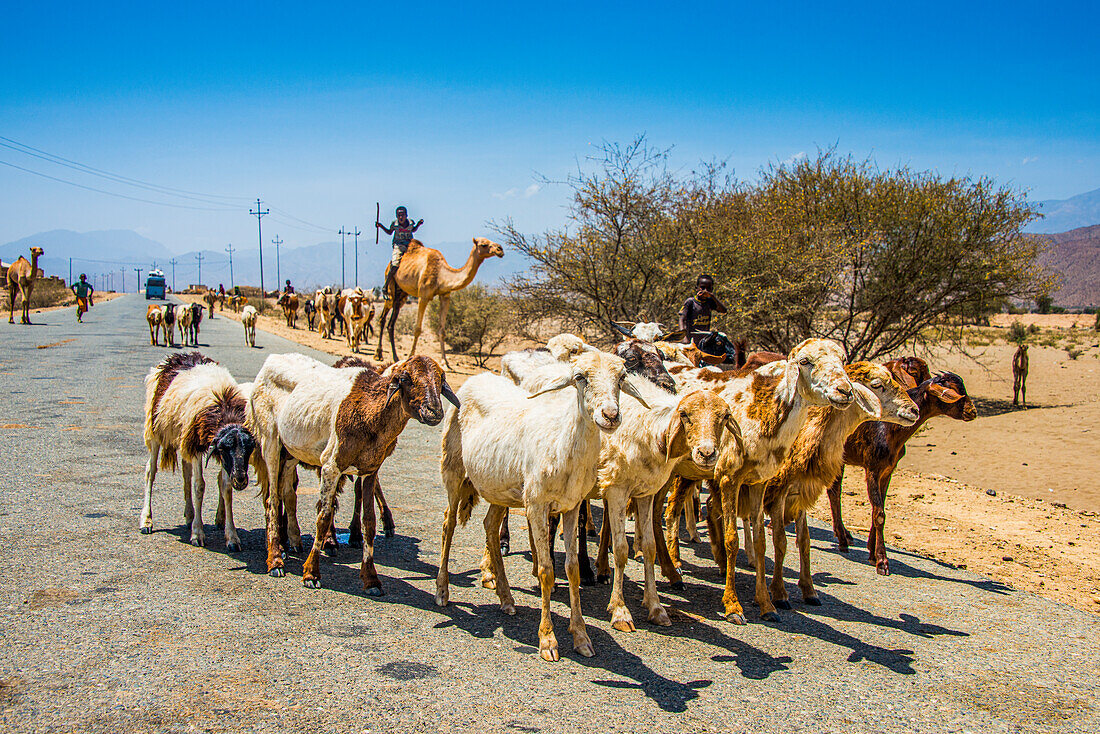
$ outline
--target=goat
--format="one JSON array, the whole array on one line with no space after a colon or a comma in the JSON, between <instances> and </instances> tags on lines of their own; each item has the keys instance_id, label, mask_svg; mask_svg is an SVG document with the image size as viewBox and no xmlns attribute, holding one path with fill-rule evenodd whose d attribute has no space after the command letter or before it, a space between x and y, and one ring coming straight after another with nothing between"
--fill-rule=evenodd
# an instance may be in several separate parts
<instances>
[{"instance_id":1,"label":"goat","mask_svg":"<svg viewBox=\"0 0 1100 734\"><path fill-rule=\"evenodd\" d=\"M579 505L595 485L601 431L613 431L620 423L619 390L635 393L620 357L587 350L569 360L571 369L538 393L528 393L501 376L484 373L469 378L459 391L461 407L447 413L442 443L441 474L449 499L442 530L442 544L435 599L437 605L446 606L449 594L448 558L456 522L467 523L474 504L482 497L490 503L484 524L496 589L503 613L516 613L504 568L497 531L509 507L524 507L533 540L533 555L537 558L542 596L542 611L538 637L541 658L552 662L560 657L548 606L555 576L549 553L549 518L551 511L563 514L571 611L570 625L575 651L588 658L594 654L580 609L577 531ZM546 395L572 386L567 395Z\"/></svg>"},{"instance_id":2,"label":"goat","mask_svg":"<svg viewBox=\"0 0 1100 734\"><path fill-rule=\"evenodd\" d=\"M193 314L188 304L184 304L178 311L176 320L180 335L181 341L183 346L188 346L190 343L191 326Z\"/></svg>"},{"instance_id":3,"label":"goat","mask_svg":"<svg viewBox=\"0 0 1100 734\"><path fill-rule=\"evenodd\" d=\"M166 346L175 346L174 333L176 318L176 311L175 313L176 304L168 303L161 306L162 312L161 327L165 336Z\"/></svg>"},{"instance_id":4,"label":"goat","mask_svg":"<svg viewBox=\"0 0 1100 734\"><path fill-rule=\"evenodd\" d=\"M182 461L185 506L184 519L191 527L190 543L197 546L205 545L202 511L204 490L203 459L216 458L221 468L217 479L220 493L219 516L224 512L224 528L226 547L230 552L240 552L241 544L234 525L232 507L232 491L242 491L247 484L248 464L255 446L253 435L246 427L246 394L225 368L198 352L171 354L151 369L146 379L144 439L149 455L145 475L145 494L139 525L142 534L152 533L151 496L157 468L172 470Z\"/></svg>"},{"instance_id":5,"label":"goat","mask_svg":"<svg viewBox=\"0 0 1100 734\"><path fill-rule=\"evenodd\" d=\"M835 342L811 338L796 346L784 362L777 362L775 368L718 372L698 368L693 374L681 373L679 380L694 387L715 388L727 402L742 432L743 440L727 438L721 448L707 502L709 539L715 559L726 580L723 602L725 617L736 624L745 624L744 611L736 595L735 564L738 550L737 521L739 514L739 495L742 485L762 484L778 472L807 415L807 407L827 404L843 410L855 400L854 389L844 369L844 352ZM764 535L753 535L756 573L755 598L763 619L774 622L778 616L768 594L764 576ZM756 501L744 514L763 528L763 505ZM678 513L683 497L674 497L671 503Z\"/></svg>"},{"instance_id":6,"label":"goat","mask_svg":"<svg viewBox=\"0 0 1100 734\"><path fill-rule=\"evenodd\" d=\"M527 375L544 366L561 362L568 362L572 357L585 351L599 351L594 347L586 344L581 338L569 333L563 333L549 339L546 347L522 349L504 354L501 359L501 376L508 378L518 386Z\"/></svg>"},{"instance_id":7,"label":"goat","mask_svg":"<svg viewBox=\"0 0 1100 734\"><path fill-rule=\"evenodd\" d=\"M246 345L250 347L255 347L256 325L258 317L258 313L254 307L249 304L242 309L241 316L241 322L244 328L245 340Z\"/></svg>"},{"instance_id":8,"label":"goat","mask_svg":"<svg viewBox=\"0 0 1100 734\"><path fill-rule=\"evenodd\" d=\"M204 307L199 303L192 303L189 307L191 311L191 341L194 346L198 346L198 338L200 331L200 326L204 313Z\"/></svg>"},{"instance_id":9,"label":"goat","mask_svg":"<svg viewBox=\"0 0 1100 734\"><path fill-rule=\"evenodd\" d=\"M147 308L147 313L146 318L150 333L150 343L154 346L159 346L159 335L163 319L163 312L159 306L150 304Z\"/></svg>"},{"instance_id":10,"label":"goat","mask_svg":"<svg viewBox=\"0 0 1100 734\"><path fill-rule=\"evenodd\" d=\"M1029 367L1028 348L1027 344L1020 344L1013 357L1012 365L1013 375L1013 389L1014 393L1013 402L1013 406L1022 404L1026 409L1026 381Z\"/></svg>"},{"instance_id":11,"label":"goat","mask_svg":"<svg viewBox=\"0 0 1100 734\"><path fill-rule=\"evenodd\" d=\"M846 441L844 451L844 464L863 467L872 514L867 546L869 553L868 562L874 564L880 575L889 575L889 565L884 543L885 510L884 505L891 477L898 463L905 453L905 443L928 419L941 415L964 421L973 421L977 416L977 410L967 393L962 378L947 371L930 378L907 392L919 409L919 417L915 423L905 426L875 421L861 425ZM844 526L841 511L841 490L843 475L842 470L828 490L832 514L834 532L841 552L848 552L851 535Z\"/></svg>"},{"instance_id":12,"label":"goat","mask_svg":"<svg viewBox=\"0 0 1100 734\"><path fill-rule=\"evenodd\" d=\"M315 298L315 304L319 312L321 320L321 332L322 338L327 339L332 338L337 315L337 295L331 292L330 288L326 287L323 291L319 291Z\"/></svg>"},{"instance_id":13,"label":"goat","mask_svg":"<svg viewBox=\"0 0 1100 734\"><path fill-rule=\"evenodd\" d=\"M277 300L276 305L282 308L287 327L296 328L296 321L299 308L299 299L297 293L285 292Z\"/></svg>"},{"instance_id":14,"label":"goat","mask_svg":"<svg viewBox=\"0 0 1100 734\"><path fill-rule=\"evenodd\" d=\"M287 495L298 462L320 467L321 485L313 547L303 565L303 585L312 588L320 588L319 555L333 519L337 495L347 474L362 476L372 484L382 463L393 452L397 438L411 417L427 425L437 425L443 418L442 396L458 405L441 368L430 358L418 355L392 365L385 377L367 368L333 368L298 353L268 356L257 375L250 403L249 420L260 442L263 470L259 471L267 518L268 572L276 577L285 575L280 546L279 521L283 497ZM362 515L363 553L360 576L367 594L379 595L383 592L374 566L373 551L375 518L373 502L365 502ZM301 538L291 535L287 542L300 545Z\"/></svg>"},{"instance_id":15,"label":"goat","mask_svg":"<svg viewBox=\"0 0 1100 734\"><path fill-rule=\"evenodd\" d=\"M871 420L879 420L904 426L912 425L918 418L918 407L885 366L866 362L858 362L844 366L855 391L854 405L844 410L828 407L811 407L780 471L766 483L743 489L739 499L745 499L743 517L751 508L756 493L761 493L764 510L771 520L771 530L774 552L771 597L774 604L783 609L791 608L783 579L783 566L786 549L786 524L795 522L800 561L799 585L804 604L819 605L810 570L810 544L806 512L833 483L843 468L844 446L847 438L859 425ZM763 533L763 527L752 528L753 533ZM756 560L750 555L750 564Z\"/></svg>"},{"instance_id":16,"label":"goat","mask_svg":"<svg viewBox=\"0 0 1100 734\"><path fill-rule=\"evenodd\" d=\"M316 328L317 314L317 308L313 300L309 299L305 299L303 306L303 310L307 323L308 330L313 332Z\"/></svg>"}]
</instances>

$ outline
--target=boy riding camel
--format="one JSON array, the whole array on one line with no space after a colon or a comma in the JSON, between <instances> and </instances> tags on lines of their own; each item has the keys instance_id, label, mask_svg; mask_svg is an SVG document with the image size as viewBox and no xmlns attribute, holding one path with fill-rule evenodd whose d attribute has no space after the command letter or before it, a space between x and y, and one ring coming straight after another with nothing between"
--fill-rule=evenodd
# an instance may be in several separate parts
<instances>
[{"instance_id":1,"label":"boy riding camel","mask_svg":"<svg viewBox=\"0 0 1100 734\"><path fill-rule=\"evenodd\" d=\"M391 291L391 285L396 289L395 276L402 257L406 252L414 234L423 223L423 219L418 220L415 224L408 218L406 207L400 206L395 210L396 218L388 228L377 220L375 226L388 234L392 234L392 254L390 263L386 271L384 293L389 294L396 291Z\"/></svg>"}]
</instances>

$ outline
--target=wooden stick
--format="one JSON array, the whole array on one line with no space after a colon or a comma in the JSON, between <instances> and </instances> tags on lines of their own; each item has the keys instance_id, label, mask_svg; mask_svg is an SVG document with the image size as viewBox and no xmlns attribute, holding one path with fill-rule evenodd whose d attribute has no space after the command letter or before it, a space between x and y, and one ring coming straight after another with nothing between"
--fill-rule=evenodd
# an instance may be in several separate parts
<instances>
[{"instance_id":1,"label":"wooden stick","mask_svg":"<svg viewBox=\"0 0 1100 734\"><path fill-rule=\"evenodd\" d=\"M380 203L376 201L376 223L380 222ZM379 244L379 229L376 225L376 245Z\"/></svg>"}]
</instances>

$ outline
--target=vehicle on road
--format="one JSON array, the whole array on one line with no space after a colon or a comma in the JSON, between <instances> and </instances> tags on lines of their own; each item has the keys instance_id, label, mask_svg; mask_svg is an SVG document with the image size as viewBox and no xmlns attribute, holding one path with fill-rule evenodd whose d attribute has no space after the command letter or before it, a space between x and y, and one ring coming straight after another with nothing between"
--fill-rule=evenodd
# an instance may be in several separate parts
<instances>
[{"instance_id":1,"label":"vehicle on road","mask_svg":"<svg viewBox=\"0 0 1100 734\"><path fill-rule=\"evenodd\" d=\"M166 300L166 283L164 273L159 270L152 270L149 274L145 286L145 296L147 300L154 298L158 298L162 300Z\"/></svg>"}]
</instances>

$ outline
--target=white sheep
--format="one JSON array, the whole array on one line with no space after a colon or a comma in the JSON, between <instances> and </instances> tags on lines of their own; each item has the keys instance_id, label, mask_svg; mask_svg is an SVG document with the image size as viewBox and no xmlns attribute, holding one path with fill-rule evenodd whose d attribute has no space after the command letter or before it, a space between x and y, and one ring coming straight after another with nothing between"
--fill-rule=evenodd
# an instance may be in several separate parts
<instances>
[{"instance_id":1,"label":"white sheep","mask_svg":"<svg viewBox=\"0 0 1100 734\"><path fill-rule=\"evenodd\" d=\"M247 346L255 347L256 324L258 316L257 310L251 305L245 305L241 312L241 322L243 326L245 334L245 342Z\"/></svg>"},{"instance_id":2,"label":"white sheep","mask_svg":"<svg viewBox=\"0 0 1100 734\"><path fill-rule=\"evenodd\" d=\"M441 474L449 499L444 521L436 595L437 606L447 605L449 592L448 558L456 521L465 524L479 496L490 503L484 526L502 612L516 613L504 570L497 532L508 507L524 507L532 535L542 594L542 613L539 631L540 655L548 661L560 658L548 607L555 577L549 551L549 518L551 511L563 514L571 608L570 628L576 652L588 657L594 654L580 610L577 529L579 504L595 485L601 431L613 431L620 423L619 390L633 392L622 360L612 355L587 350L571 359L570 370L541 392L532 395L502 377L486 373L471 377L460 390L461 409L448 411L442 443ZM571 387L575 389L562 394L548 394Z\"/></svg>"},{"instance_id":3,"label":"white sheep","mask_svg":"<svg viewBox=\"0 0 1100 734\"><path fill-rule=\"evenodd\" d=\"M509 379L515 384L520 384L525 377L541 367L557 363L568 362L573 356L588 351L598 351L595 347L588 345L578 336L568 333L562 333L548 340L546 347L519 350L507 353L501 359L501 375Z\"/></svg>"}]
</instances>

